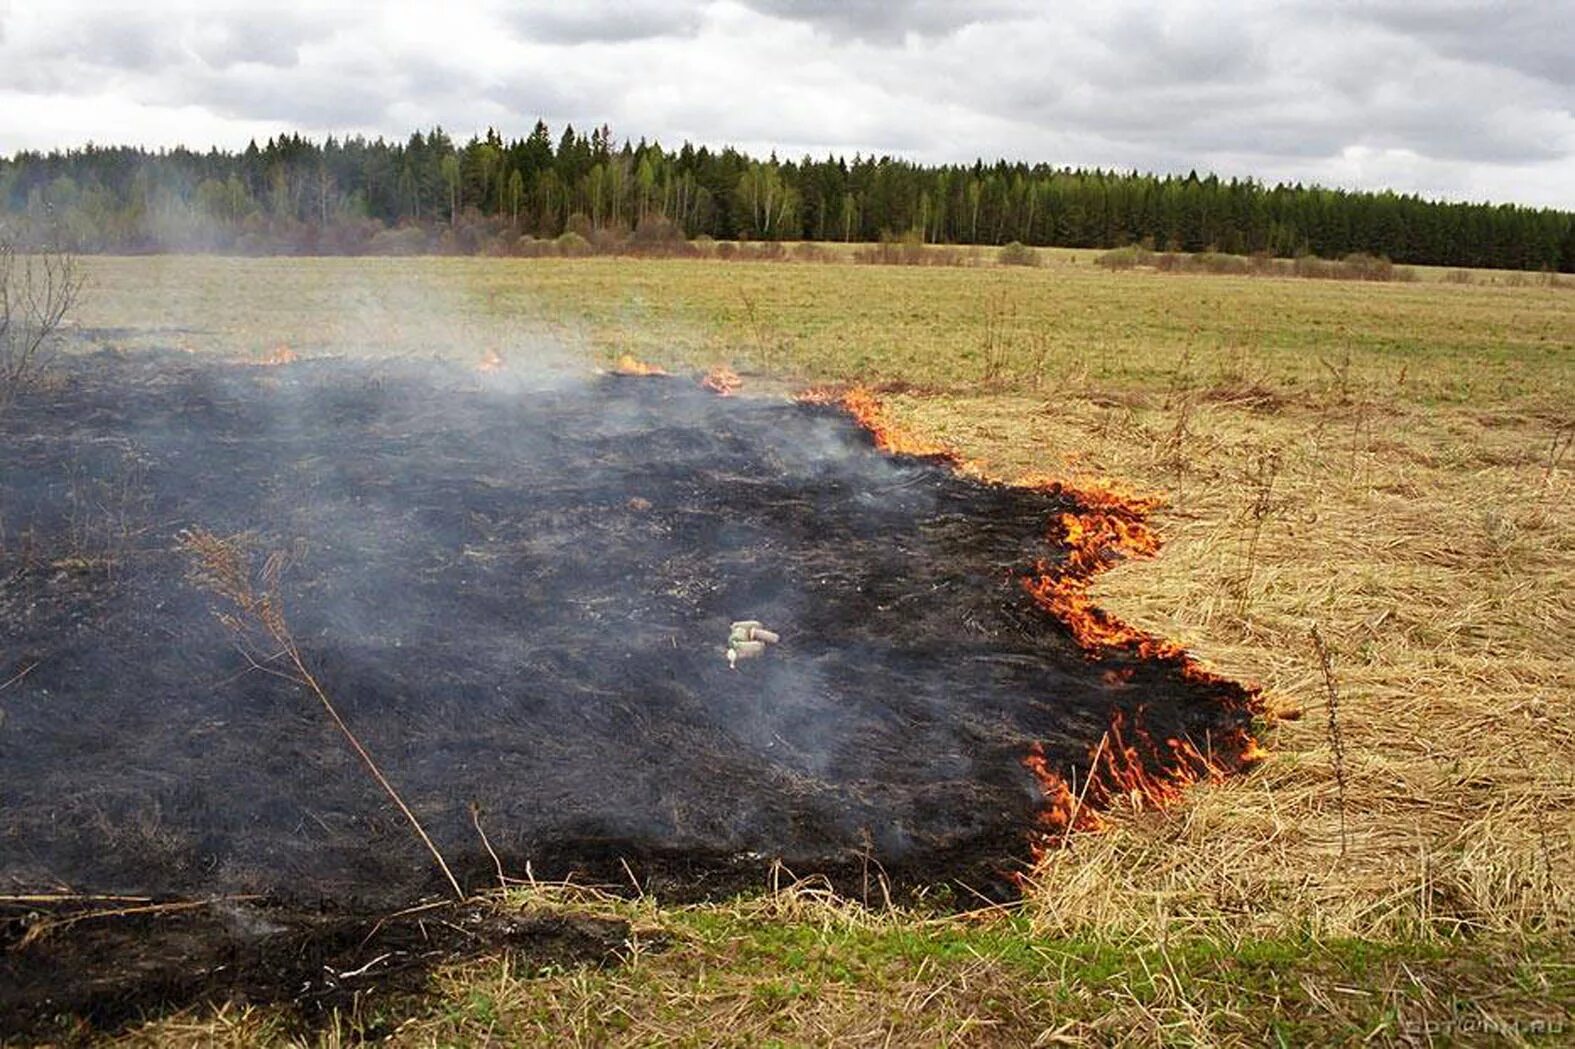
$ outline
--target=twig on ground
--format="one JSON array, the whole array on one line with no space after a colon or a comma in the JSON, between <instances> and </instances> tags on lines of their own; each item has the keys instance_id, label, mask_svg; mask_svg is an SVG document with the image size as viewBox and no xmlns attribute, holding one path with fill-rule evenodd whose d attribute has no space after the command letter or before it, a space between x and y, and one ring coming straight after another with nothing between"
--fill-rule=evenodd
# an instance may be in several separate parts
<instances>
[{"instance_id":1,"label":"twig on ground","mask_svg":"<svg viewBox=\"0 0 1575 1049\"><path fill-rule=\"evenodd\" d=\"M36 662L29 664L10 678L0 684L0 692L7 688L21 681L40 665Z\"/></svg>"},{"instance_id":2,"label":"twig on ground","mask_svg":"<svg viewBox=\"0 0 1575 1049\"><path fill-rule=\"evenodd\" d=\"M495 866L500 889L507 889L508 881L501 860L493 848L488 837L479 820L481 808L478 802L472 801L469 806L472 822L485 849L491 858Z\"/></svg>"},{"instance_id":3,"label":"twig on ground","mask_svg":"<svg viewBox=\"0 0 1575 1049\"><path fill-rule=\"evenodd\" d=\"M223 902L247 902L264 898L256 895L211 896L200 899L138 905L77 913L58 918L41 920L29 926L15 948L23 949L49 933L84 921L152 914L165 914L197 909ZM115 897L104 897L100 899L111 900ZM90 896L77 899L95 899ZM64 902L71 902L68 897Z\"/></svg>"}]
</instances>

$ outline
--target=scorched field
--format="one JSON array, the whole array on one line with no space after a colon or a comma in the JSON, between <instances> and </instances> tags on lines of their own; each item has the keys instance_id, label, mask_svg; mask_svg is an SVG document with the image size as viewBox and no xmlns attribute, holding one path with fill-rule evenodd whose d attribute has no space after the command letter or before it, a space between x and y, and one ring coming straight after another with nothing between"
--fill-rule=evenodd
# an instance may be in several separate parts
<instances>
[{"instance_id":1,"label":"scorched field","mask_svg":"<svg viewBox=\"0 0 1575 1049\"><path fill-rule=\"evenodd\" d=\"M1573 1023L1575 527L1568 516L1575 459L1575 292L1536 281L1378 284L1098 270L1087 253L1056 252L1035 268L734 261L94 259L64 357L0 417L0 1038L117 1037L130 1044L272 1044L382 1037L399 1044L752 1044L805 1035L829 1044L1287 1044L1560 1039Z\"/></svg>"}]
</instances>

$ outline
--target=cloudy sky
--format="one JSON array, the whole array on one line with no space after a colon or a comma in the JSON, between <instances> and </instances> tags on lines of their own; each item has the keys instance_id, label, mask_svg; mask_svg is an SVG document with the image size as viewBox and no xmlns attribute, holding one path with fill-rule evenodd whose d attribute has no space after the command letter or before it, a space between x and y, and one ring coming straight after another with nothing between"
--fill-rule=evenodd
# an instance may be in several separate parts
<instances>
[{"instance_id":1,"label":"cloudy sky","mask_svg":"<svg viewBox=\"0 0 1575 1049\"><path fill-rule=\"evenodd\" d=\"M1029 0L585 0L581 2L297 3L287 0L193 3L0 0L0 153L98 142L233 147L283 131L400 135L438 123L460 138L491 125L510 137L526 134L539 115L554 126L610 123L616 136L739 146L786 155L873 152L930 161L970 161L977 156L1162 171L1203 171L1575 208L1575 16L1565 0L1329 0L1054 4Z\"/></svg>"}]
</instances>

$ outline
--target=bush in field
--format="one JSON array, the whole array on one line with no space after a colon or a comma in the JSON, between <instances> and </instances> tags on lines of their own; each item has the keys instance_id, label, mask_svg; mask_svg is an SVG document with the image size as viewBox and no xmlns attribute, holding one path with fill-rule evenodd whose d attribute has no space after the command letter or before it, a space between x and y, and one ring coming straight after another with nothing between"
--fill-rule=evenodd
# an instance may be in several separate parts
<instances>
[{"instance_id":1,"label":"bush in field","mask_svg":"<svg viewBox=\"0 0 1575 1049\"><path fill-rule=\"evenodd\" d=\"M888 232L882 234L879 243L859 248L853 254L854 261L869 264L921 266L959 266L964 264L965 256L955 248L927 246L918 231L911 230L899 236L895 236Z\"/></svg>"},{"instance_id":2,"label":"bush in field","mask_svg":"<svg viewBox=\"0 0 1575 1049\"><path fill-rule=\"evenodd\" d=\"M1216 274L1245 275L1251 272L1251 265L1247 257L1211 251L1196 254L1190 257L1190 267L1199 271Z\"/></svg>"},{"instance_id":3,"label":"bush in field","mask_svg":"<svg viewBox=\"0 0 1575 1049\"><path fill-rule=\"evenodd\" d=\"M626 254L630 246L630 240L628 234L620 228L604 227L592 231L587 239L594 255L619 255Z\"/></svg>"},{"instance_id":4,"label":"bush in field","mask_svg":"<svg viewBox=\"0 0 1575 1049\"><path fill-rule=\"evenodd\" d=\"M551 240L539 238L528 234L518 237L513 246L513 253L516 257L531 258L556 257L558 253L555 243Z\"/></svg>"},{"instance_id":5,"label":"bush in field","mask_svg":"<svg viewBox=\"0 0 1575 1049\"><path fill-rule=\"evenodd\" d=\"M821 245L809 241L797 243L792 250L791 255L795 261L818 263L831 262L836 261L836 256L832 251Z\"/></svg>"},{"instance_id":6,"label":"bush in field","mask_svg":"<svg viewBox=\"0 0 1575 1049\"><path fill-rule=\"evenodd\" d=\"M699 253L685 237L681 228L675 222L663 216L653 214L641 219L637 224L624 249L634 255L654 257L691 257Z\"/></svg>"},{"instance_id":7,"label":"bush in field","mask_svg":"<svg viewBox=\"0 0 1575 1049\"><path fill-rule=\"evenodd\" d=\"M1101 253L1094 260L1095 264L1111 270L1122 270L1131 269L1141 265L1155 265L1155 253L1150 249L1134 245L1128 245Z\"/></svg>"},{"instance_id":8,"label":"bush in field","mask_svg":"<svg viewBox=\"0 0 1575 1049\"><path fill-rule=\"evenodd\" d=\"M372 237L367 246L367 253L374 255L393 255L397 256L422 254L428 249L428 237L424 230L415 225L381 230Z\"/></svg>"},{"instance_id":9,"label":"bush in field","mask_svg":"<svg viewBox=\"0 0 1575 1049\"><path fill-rule=\"evenodd\" d=\"M19 394L37 382L45 372L57 348L61 328L79 301L86 280L73 254L55 247L25 251L10 232L0 227L0 412Z\"/></svg>"},{"instance_id":10,"label":"bush in field","mask_svg":"<svg viewBox=\"0 0 1575 1049\"><path fill-rule=\"evenodd\" d=\"M582 257L591 255L593 251L591 243L582 235L569 229L558 236L554 242L557 252L566 257Z\"/></svg>"},{"instance_id":11,"label":"bush in field","mask_svg":"<svg viewBox=\"0 0 1575 1049\"><path fill-rule=\"evenodd\" d=\"M1340 262L1340 275L1346 279L1377 281L1388 281L1394 278L1394 266L1388 258L1360 252L1347 254Z\"/></svg>"},{"instance_id":12,"label":"bush in field","mask_svg":"<svg viewBox=\"0 0 1575 1049\"><path fill-rule=\"evenodd\" d=\"M1040 258L1038 252L1034 249L1014 240L1000 248L997 254L997 260L1001 265L1034 267L1040 265Z\"/></svg>"}]
</instances>

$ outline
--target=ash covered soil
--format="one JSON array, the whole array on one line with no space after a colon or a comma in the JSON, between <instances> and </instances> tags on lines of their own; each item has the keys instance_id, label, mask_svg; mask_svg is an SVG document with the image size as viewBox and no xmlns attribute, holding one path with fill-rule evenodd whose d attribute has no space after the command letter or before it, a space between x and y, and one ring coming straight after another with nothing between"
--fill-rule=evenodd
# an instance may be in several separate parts
<instances>
[{"instance_id":1,"label":"ash covered soil","mask_svg":"<svg viewBox=\"0 0 1575 1049\"><path fill-rule=\"evenodd\" d=\"M1211 734L1246 723L1221 684L1188 680L1176 664L1117 654L1091 661L1020 585L1036 559L1057 560L1045 530L1071 497L978 482L933 461L885 455L840 408L712 394L675 378L530 379L469 373L432 362L325 359L265 369L174 353L70 357L59 382L0 413L0 682L22 674L0 690L0 890L190 897L223 893L365 910L399 907L442 887L432 861L307 692L247 666L175 541L182 528L251 534L254 550L290 552L281 590L293 635L317 678L468 886L496 881L471 817L471 804L509 874L636 881L669 895L704 896L763 881L774 860L856 890L878 869L900 886L957 882L987 894L1009 891L1042 797L1021 759L1035 740L1068 776L1079 774L1117 710L1205 749ZM730 622L758 618L783 637L765 656L731 670L723 654Z\"/></svg>"}]
</instances>

